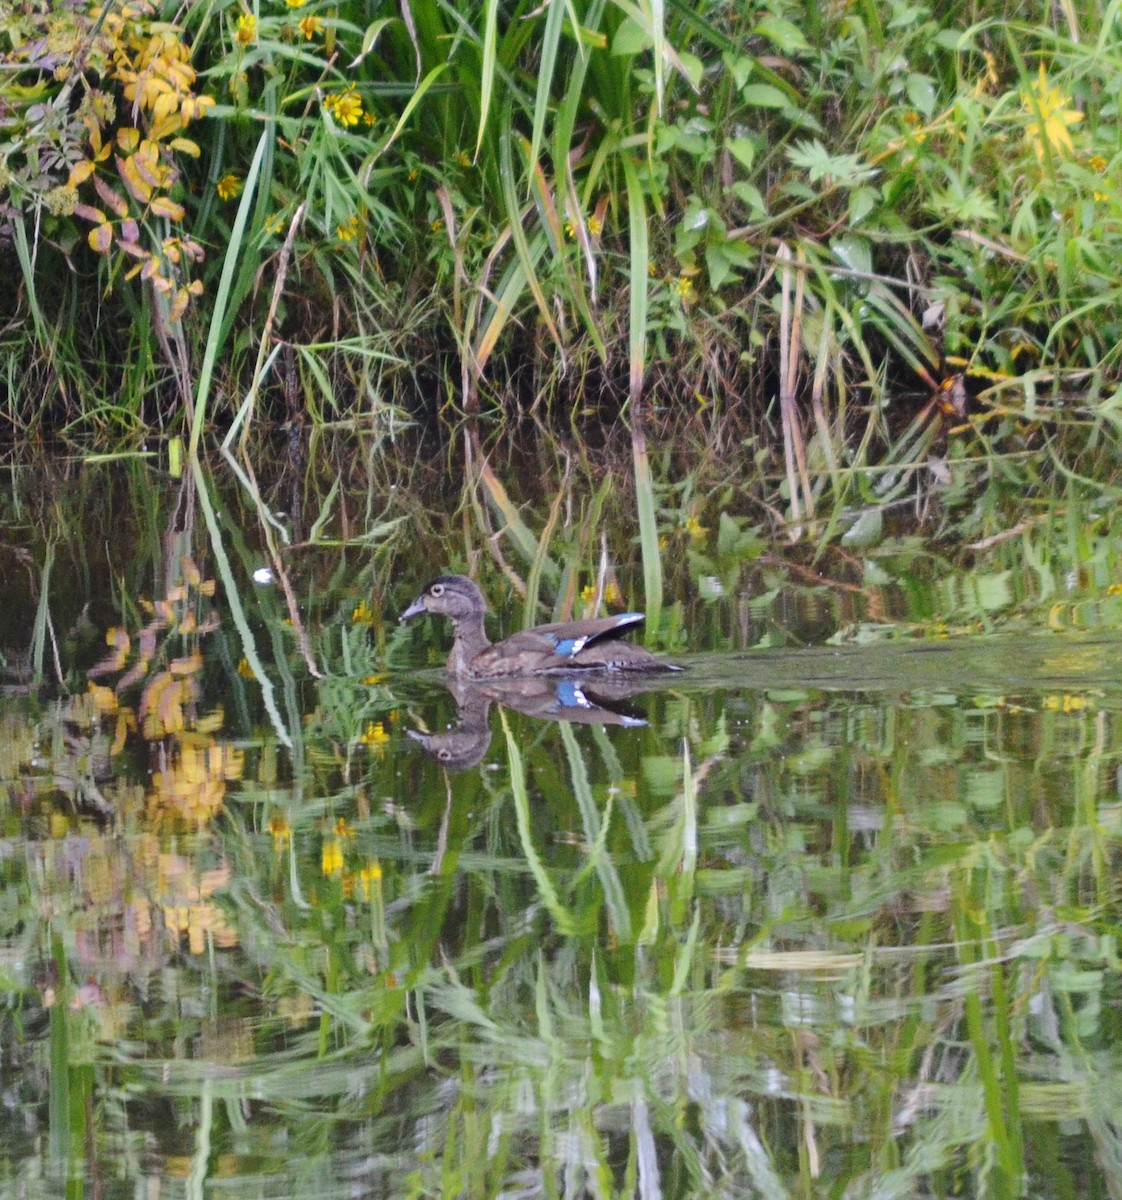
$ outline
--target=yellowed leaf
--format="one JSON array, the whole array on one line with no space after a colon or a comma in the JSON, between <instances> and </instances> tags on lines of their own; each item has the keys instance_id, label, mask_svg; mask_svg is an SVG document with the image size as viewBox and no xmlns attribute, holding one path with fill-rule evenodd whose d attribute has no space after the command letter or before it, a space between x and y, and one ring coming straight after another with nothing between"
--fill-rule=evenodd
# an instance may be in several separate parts
<instances>
[{"instance_id":1,"label":"yellowed leaf","mask_svg":"<svg viewBox=\"0 0 1122 1200\"><path fill-rule=\"evenodd\" d=\"M88 243L95 253L108 254L112 247L112 226L105 222L91 230L87 236Z\"/></svg>"},{"instance_id":2,"label":"yellowed leaf","mask_svg":"<svg viewBox=\"0 0 1122 1200\"><path fill-rule=\"evenodd\" d=\"M185 207L165 196L155 197L150 206L151 211L157 215L163 216L174 221L183 221L186 215Z\"/></svg>"}]
</instances>

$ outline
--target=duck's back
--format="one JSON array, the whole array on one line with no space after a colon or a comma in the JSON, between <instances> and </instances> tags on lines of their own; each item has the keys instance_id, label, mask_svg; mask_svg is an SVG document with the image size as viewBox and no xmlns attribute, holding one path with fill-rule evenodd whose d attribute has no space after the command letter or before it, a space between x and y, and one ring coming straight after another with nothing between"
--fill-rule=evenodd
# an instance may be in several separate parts
<instances>
[{"instance_id":1,"label":"duck's back","mask_svg":"<svg viewBox=\"0 0 1122 1200\"><path fill-rule=\"evenodd\" d=\"M470 674L478 679L591 670L605 671L674 669L638 645L621 640L621 635L644 620L642 613L625 613L609 617L579 620L541 626L518 633L481 651L470 662Z\"/></svg>"}]
</instances>

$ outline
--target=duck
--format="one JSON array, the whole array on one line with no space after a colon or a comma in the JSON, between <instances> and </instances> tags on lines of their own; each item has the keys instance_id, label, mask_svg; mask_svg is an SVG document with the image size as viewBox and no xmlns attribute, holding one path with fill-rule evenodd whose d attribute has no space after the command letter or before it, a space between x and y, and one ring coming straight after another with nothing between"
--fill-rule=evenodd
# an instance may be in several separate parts
<instances>
[{"instance_id":1,"label":"duck","mask_svg":"<svg viewBox=\"0 0 1122 1200\"><path fill-rule=\"evenodd\" d=\"M664 672L682 670L679 666L658 658L640 646L621 640L622 635L644 621L644 613L634 612L542 625L514 634L498 643L491 643L483 627L487 606L482 593L474 581L464 575L450 574L434 578L398 619L403 622L424 614L445 616L452 621L454 640L446 666L447 673L456 679L489 680L566 673Z\"/></svg>"}]
</instances>

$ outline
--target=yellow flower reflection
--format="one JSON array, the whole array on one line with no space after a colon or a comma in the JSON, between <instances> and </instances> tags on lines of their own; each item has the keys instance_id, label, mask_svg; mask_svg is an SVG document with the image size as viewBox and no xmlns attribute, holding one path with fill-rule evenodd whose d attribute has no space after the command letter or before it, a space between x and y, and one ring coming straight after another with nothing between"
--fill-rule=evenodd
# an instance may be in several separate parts
<instances>
[{"instance_id":1,"label":"yellow flower reflection","mask_svg":"<svg viewBox=\"0 0 1122 1200\"><path fill-rule=\"evenodd\" d=\"M391 739L386 731L383 722L369 722L360 738L361 744L375 748L380 748Z\"/></svg>"},{"instance_id":2,"label":"yellow flower reflection","mask_svg":"<svg viewBox=\"0 0 1122 1200\"><path fill-rule=\"evenodd\" d=\"M321 861L321 869L324 876L330 878L341 876L344 863L342 844L338 838L332 837L325 840L322 848Z\"/></svg>"},{"instance_id":3,"label":"yellow flower reflection","mask_svg":"<svg viewBox=\"0 0 1122 1200\"><path fill-rule=\"evenodd\" d=\"M361 898L367 902L371 899L375 886L380 884L382 877L382 869L379 861L374 860L361 869L357 876L358 891Z\"/></svg>"},{"instance_id":4,"label":"yellow flower reflection","mask_svg":"<svg viewBox=\"0 0 1122 1200\"><path fill-rule=\"evenodd\" d=\"M285 817L279 814L275 814L269 819L268 828L273 840L274 850L277 854L282 853L291 842L292 834L291 826Z\"/></svg>"}]
</instances>

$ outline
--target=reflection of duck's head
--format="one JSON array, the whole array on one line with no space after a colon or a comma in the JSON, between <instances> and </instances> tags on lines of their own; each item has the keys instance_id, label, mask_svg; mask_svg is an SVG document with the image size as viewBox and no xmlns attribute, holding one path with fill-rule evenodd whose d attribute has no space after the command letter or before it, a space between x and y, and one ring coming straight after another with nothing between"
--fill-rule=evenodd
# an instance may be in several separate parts
<instances>
[{"instance_id":1,"label":"reflection of duck's head","mask_svg":"<svg viewBox=\"0 0 1122 1200\"><path fill-rule=\"evenodd\" d=\"M485 601L477 585L464 575L442 575L428 584L417 599L401 614L401 622L425 613L445 616L453 621L454 643L446 668L455 677L479 680L498 680L564 672L596 673L651 672L681 669L654 657L645 648L621 640L622 635L645 619L641 613L624 613L602 618L583 619L539 626L517 633L492 646L484 630Z\"/></svg>"},{"instance_id":2,"label":"reflection of duck's head","mask_svg":"<svg viewBox=\"0 0 1122 1200\"><path fill-rule=\"evenodd\" d=\"M578 680L571 677L519 678L481 682L454 679L449 686L457 705L457 724L439 734L407 729L408 736L419 743L429 755L449 769L464 769L475 765L482 759L491 742L490 707L494 703L531 717L554 722L642 727L648 724L643 718L624 709L620 703L645 689L639 679L590 677Z\"/></svg>"},{"instance_id":3,"label":"reflection of duck's head","mask_svg":"<svg viewBox=\"0 0 1122 1200\"><path fill-rule=\"evenodd\" d=\"M492 731L486 722L482 727L460 725L442 733L430 734L411 729L406 731L408 736L417 741L429 755L448 769L461 770L476 765L484 756L490 744Z\"/></svg>"}]
</instances>

